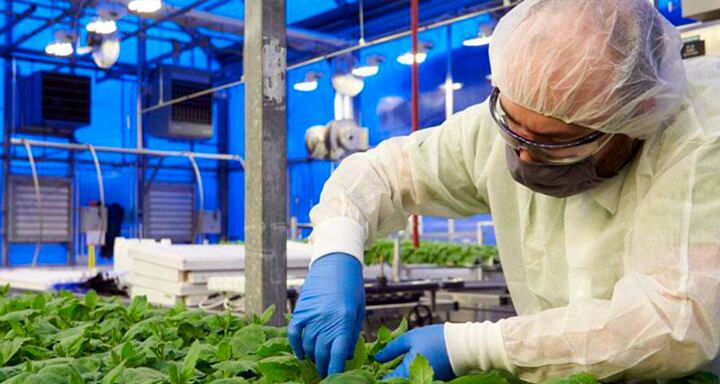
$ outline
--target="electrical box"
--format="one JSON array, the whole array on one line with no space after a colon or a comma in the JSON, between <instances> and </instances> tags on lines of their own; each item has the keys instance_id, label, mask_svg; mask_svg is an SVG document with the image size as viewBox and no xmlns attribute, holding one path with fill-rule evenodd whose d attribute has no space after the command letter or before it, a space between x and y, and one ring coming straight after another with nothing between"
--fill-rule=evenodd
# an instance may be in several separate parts
<instances>
[{"instance_id":1,"label":"electrical box","mask_svg":"<svg viewBox=\"0 0 720 384\"><path fill-rule=\"evenodd\" d=\"M81 207L81 226L82 232L86 233L92 231L105 231L107 227L107 209L96 206L89 207Z\"/></svg>"},{"instance_id":2,"label":"electrical box","mask_svg":"<svg viewBox=\"0 0 720 384\"><path fill-rule=\"evenodd\" d=\"M682 13L684 18L694 19L702 21L708 21L718 19L720 19L720 1L716 0L682 0L681 4L682 6Z\"/></svg>"},{"instance_id":3,"label":"electrical box","mask_svg":"<svg viewBox=\"0 0 720 384\"><path fill-rule=\"evenodd\" d=\"M91 124L91 86L89 77L45 71L39 71L20 80L19 94L16 100L18 115L16 126L18 130L24 132L66 137L72 137L76 129Z\"/></svg>"},{"instance_id":4,"label":"electrical box","mask_svg":"<svg viewBox=\"0 0 720 384\"><path fill-rule=\"evenodd\" d=\"M107 230L107 209L103 207L102 209L98 206L93 206L89 207L81 207L81 230L86 235L86 244L104 245L105 241L105 234Z\"/></svg>"},{"instance_id":5,"label":"electrical box","mask_svg":"<svg viewBox=\"0 0 720 384\"><path fill-rule=\"evenodd\" d=\"M202 234L206 234L217 235L221 234L222 230L222 214L220 210L204 210L206 211L197 212L198 221L198 232Z\"/></svg>"},{"instance_id":6,"label":"electrical box","mask_svg":"<svg viewBox=\"0 0 720 384\"><path fill-rule=\"evenodd\" d=\"M145 113L143 121L144 125L152 135L158 137L180 139L210 139L213 135L212 92L208 94L183 101L155 110ZM160 67L151 74L151 91L146 100L146 107L150 107L160 103L181 98L211 88L212 84L210 74L192 70L167 67Z\"/></svg>"}]
</instances>

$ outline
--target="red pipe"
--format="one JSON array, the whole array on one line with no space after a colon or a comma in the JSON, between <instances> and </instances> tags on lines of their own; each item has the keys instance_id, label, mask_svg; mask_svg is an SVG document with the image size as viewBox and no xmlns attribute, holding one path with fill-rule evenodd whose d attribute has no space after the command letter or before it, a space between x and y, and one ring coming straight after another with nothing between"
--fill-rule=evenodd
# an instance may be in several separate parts
<instances>
[{"instance_id":1,"label":"red pipe","mask_svg":"<svg viewBox=\"0 0 720 384\"><path fill-rule=\"evenodd\" d=\"M413 133L419 129L419 66L417 61L418 45L419 4L419 0L411 0L411 24L412 46L412 53L413 59L412 64L411 95L411 127ZM413 244L415 248L419 247L419 221L417 215L412 215L412 236Z\"/></svg>"}]
</instances>

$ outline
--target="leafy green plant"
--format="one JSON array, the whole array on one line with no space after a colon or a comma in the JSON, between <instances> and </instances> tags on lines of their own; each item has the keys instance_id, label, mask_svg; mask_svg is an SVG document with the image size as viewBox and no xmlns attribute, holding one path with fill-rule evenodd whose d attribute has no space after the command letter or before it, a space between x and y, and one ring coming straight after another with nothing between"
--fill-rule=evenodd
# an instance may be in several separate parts
<instances>
[{"instance_id":1,"label":"leafy green plant","mask_svg":"<svg viewBox=\"0 0 720 384\"><path fill-rule=\"evenodd\" d=\"M440 266L459 267L469 267L487 260L498 258L498 252L496 246L454 244L456 243L433 242L421 242L419 247L415 248L410 241L404 241L401 245L401 259L404 264L431 264ZM381 259L389 263L392 259L394 245L392 240L376 240L369 249L365 251L365 262L368 264L379 264Z\"/></svg>"},{"instance_id":2,"label":"leafy green plant","mask_svg":"<svg viewBox=\"0 0 720 384\"><path fill-rule=\"evenodd\" d=\"M420 356L411 365L409 379L381 380L400 363L401 357L386 364L375 361L374 355L408 328L404 320L395 331L381 326L376 340L368 343L361 337L355 348L354 359L347 361L345 373L322 379L311 362L297 360L291 352L286 329L266 325L273 313L271 309L260 315L242 317L229 313L210 313L198 310L189 310L181 305L171 309L154 308L142 297L135 298L127 307L118 299L101 299L93 291L81 299L69 293L8 296L8 289L0 289L0 384L76 384L89 383L112 384L252 384L294 383L299 384L373 384L377 383L414 384L436 384L430 364ZM451 384L517 384L522 383L507 372L492 371L454 379ZM711 374L696 374L687 381L673 381L671 383L718 384L717 377ZM595 384L595 379L588 375L580 375L557 380L551 384Z\"/></svg>"}]
</instances>

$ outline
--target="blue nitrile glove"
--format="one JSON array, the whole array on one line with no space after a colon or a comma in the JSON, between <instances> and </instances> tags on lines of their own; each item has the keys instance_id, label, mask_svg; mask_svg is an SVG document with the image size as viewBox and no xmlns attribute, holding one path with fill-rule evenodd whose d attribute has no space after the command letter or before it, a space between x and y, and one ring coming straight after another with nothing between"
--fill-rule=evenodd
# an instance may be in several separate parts
<instances>
[{"instance_id":1,"label":"blue nitrile glove","mask_svg":"<svg viewBox=\"0 0 720 384\"><path fill-rule=\"evenodd\" d=\"M401 364L397 366L395 370L389 374L386 378L408 378L410 365L418 354L423 355L430 363L434 371L434 379L446 381L453 379L455 376L453 372L446 347L444 333L444 325L432 325L430 326L414 329L404 334L391 342L375 356L376 360L385 363L405 354Z\"/></svg>"},{"instance_id":2,"label":"blue nitrile glove","mask_svg":"<svg viewBox=\"0 0 720 384\"><path fill-rule=\"evenodd\" d=\"M300 292L300 296L288 328L289 341L297 357L301 359L306 357L315 362L319 374L324 377L329 374L340 373L344 371L346 360L352 357L365 316L365 296L362 272L363 266L357 258L343 253L332 253L317 259L311 266L308 275Z\"/></svg>"}]
</instances>

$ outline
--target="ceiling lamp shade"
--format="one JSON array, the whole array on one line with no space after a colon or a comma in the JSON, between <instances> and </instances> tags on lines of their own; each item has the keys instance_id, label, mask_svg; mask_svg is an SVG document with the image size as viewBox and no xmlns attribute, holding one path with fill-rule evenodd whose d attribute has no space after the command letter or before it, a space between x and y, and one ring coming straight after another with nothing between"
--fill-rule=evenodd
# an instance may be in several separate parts
<instances>
[{"instance_id":1,"label":"ceiling lamp shade","mask_svg":"<svg viewBox=\"0 0 720 384\"><path fill-rule=\"evenodd\" d=\"M148 14L158 12L162 7L162 0L131 0L128 4L128 9L133 12L144 14Z\"/></svg>"},{"instance_id":2,"label":"ceiling lamp shade","mask_svg":"<svg viewBox=\"0 0 720 384\"><path fill-rule=\"evenodd\" d=\"M305 80L298 82L293 85L293 89L300 92L310 92L315 91L318 87L318 81L323 75L319 72L310 71L305 74Z\"/></svg>"}]
</instances>

